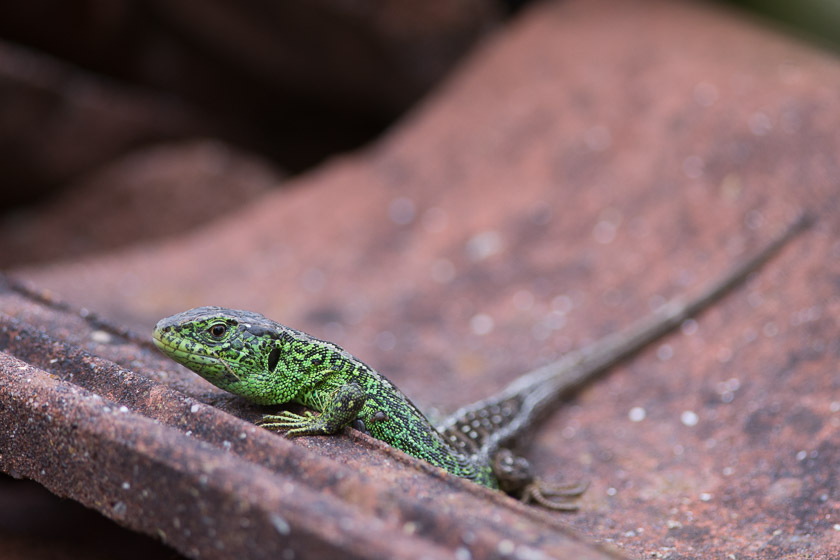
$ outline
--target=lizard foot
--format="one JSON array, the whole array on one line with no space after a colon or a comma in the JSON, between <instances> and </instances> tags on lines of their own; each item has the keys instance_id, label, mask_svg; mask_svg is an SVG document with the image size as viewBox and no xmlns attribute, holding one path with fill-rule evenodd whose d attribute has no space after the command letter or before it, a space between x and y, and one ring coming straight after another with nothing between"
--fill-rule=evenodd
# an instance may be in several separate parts
<instances>
[{"instance_id":1,"label":"lizard foot","mask_svg":"<svg viewBox=\"0 0 840 560\"><path fill-rule=\"evenodd\" d=\"M498 480L500 489L526 503L532 502L552 510L571 511L579 509L574 499L580 496L588 488L588 483L581 483L561 485L555 485L547 483L535 477L531 465L525 458L517 456L507 449L500 449L493 458L493 471Z\"/></svg>"},{"instance_id":2,"label":"lizard foot","mask_svg":"<svg viewBox=\"0 0 840 560\"><path fill-rule=\"evenodd\" d=\"M337 388L326 401L318 400L318 405L324 409L319 416L307 411L302 415L288 411L284 411L277 415L265 415L258 425L270 430L286 430L286 437L292 437L312 435L326 435L338 433L355 419L366 402L366 396L360 386L356 383L348 383Z\"/></svg>"},{"instance_id":3,"label":"lizard foot","mask_svg":"<svg viewBox=\"0 0 840 560\"><path fill-rule=\"evenodd\" d=\"M326 424L321 421L320 415L317 416L308 410L302 415L288 411L284 411L277 415L266 415L256 424L266 429L273 431L286 431L286 437L292 437L308 435L326 435L330 433Z\"/></svg>"}]
</instances>

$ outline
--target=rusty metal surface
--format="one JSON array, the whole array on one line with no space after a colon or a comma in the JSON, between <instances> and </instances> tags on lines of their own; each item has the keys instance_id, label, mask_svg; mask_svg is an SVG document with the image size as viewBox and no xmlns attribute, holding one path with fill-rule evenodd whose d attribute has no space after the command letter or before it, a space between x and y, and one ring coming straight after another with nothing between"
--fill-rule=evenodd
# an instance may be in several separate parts
<instances>
[{"instance_id":1,"label":"rusty metal surface","mask_svg":"<svg viewBox=\"0 0 840 560\"><path fill-rule=\"evenodd\" d=\"M6 285L0 297L0 432L0 468L7 473L36 480L58 495L76 499L128 527L155 536L188 556L207 558L269 558L288 557L397 558L498 557L535 553L582 558L616 558L605 551L580 542L556 519L528 511L510 499L438 472L359 434L344 437L315 439L301 446L230 415L211 405L225 401L192 375L179 381L160 370L162 358L145 344L130 341L134 336L35 300ZM236 401L228 406L256 417L253 408ZM130 370L95 354L106 354L130 366Z\"/></svg>"},{"instance_id":2,"label":"rusty metal surface","mask_svg":"<svg viewBox=\"0 0 840 560\"><path fill-rule=\"evenodd\" d=\"M257 157L237 150L219 140L200 140L157 144L150 148L138 148L77 178L59 194L27 209L0 215L0 269L8 266L60 260L72 260L89 253L98 253L165 238L188 231L212 218L224 215L233 209L243 207L281 182L282 174Z\"/></svg>"},{"instance_id":3,"label":"rusty metal surface","mask_svg":"<svg viewBox=\"0 0 840 560\"><path fill-rule=\"evenodd\" d=\"M276 529L264 517L276 510L302 541L362 556L458 554L465 545L475 557L511 549L562 556L578 545L562 527L636 557L835 558L840 552L838 465L840 396L837 377L840 256L837 197L840 66L837 60L703 5L649 1L613 3L578 1L539 4L477 53L452 82L374 148L322 167L255 205L167 243L73 262L17 269L13 274L148 335L155 319L203 303L248 308L338 342L387 375L423 408L449 410L487 395L524 371L632 321L655 303L710 279L805 208L817 213L819 224L719 305L587 390L543 425L525 451L545 476L592 481L579 513L565 517L538 513L419 465L359 435L290 442L253 429L215 407L252 421L261 411L220 395L141 346L94 343L80 319L63 313L62 319L8 290L0 303L8 332L25 333L15 352L33 364L5 359L4 411L14 392L51 403L55 395L73 395L75 409L117 421L90 403L94 393L127 407L132 420L110 439L100 473L129 473L119 456L163 470L173 481L164 498L201 510L204 497L174 493L190 484L200 463L217 464L211 487L220 505L240 492L255 512L254 531ZM15 469L61 492L34 464L55 459L50 445L4 454L3 469ZM134 500L129 512L155 506L168 521L167 541L187 553L194 540L212 549L213 539L172 532L171 507ZM70 383L51 361L67 354L110 373L67 365L90 386ZM3 414L4 424L30 417L65 438L67 410L54 425L26 407L26 416ZM99 509L109 513L120 489L107 486ZM130 371L74 354L77 345ZM149 517L122 521L144 531L156 530ZM85 438L96 438L102 423L83 422ZM215 524L213 530L235 543L238 534ZM275 489L278 481L292 493L293 506ZM34 327L46 328L52 339L34 337ZM246 488L244 471L261 491ZM33 381L15 377L20 366ZM122 446L131 437L145 446Z\"/></svg>"},{"instance_id":4,"label":"rusty metal surface","mask_svg":"<svg viewBox=\"0 0 840 560\"><path fill-rule=\"evenodd\" d=\"M61 498L35 482L22 479L15 479L7 475L0 475L0 556L5 560L111 560L116 557L125 560L176 560L185 558L153 537L125 529L107 518L75 501Z\"/></svg>"}]
</instances>

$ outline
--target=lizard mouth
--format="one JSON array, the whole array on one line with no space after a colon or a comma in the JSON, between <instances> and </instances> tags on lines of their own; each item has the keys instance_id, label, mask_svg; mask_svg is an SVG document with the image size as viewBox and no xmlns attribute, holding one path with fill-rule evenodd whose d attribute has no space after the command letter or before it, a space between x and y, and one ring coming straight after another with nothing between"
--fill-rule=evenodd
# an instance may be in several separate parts
<instances>
[{"instance_id":1,"label":"lizard mouth","mask_svg":"<svg viewBox=\"0 0 840 560\"><path fill-rule=\"evenodd\" d=\"M212 352L210 352L203 348L198 352L187 346L174 344L162 336L160 332L156 330L153 334L152 340L155 346L163 353L175 361L213 382L215 378L220 378L228 382L241 381L240 377L234 372L226 360Z\"/></svg>"},{"instance_id":2,"label":"lizard mouth","mask_svg":"<svg viewBox=\"0 0 840 560\"><path fill-rule=\"evenodd\" d=\"M152 338L154 345L163 353L177 362L191 369L205 366L211 363L220 363L221 359L207 352L198 352L184 345L175 344L171 341L164 338L160 332L155 331Z\"/></svg>"}]
</instances>

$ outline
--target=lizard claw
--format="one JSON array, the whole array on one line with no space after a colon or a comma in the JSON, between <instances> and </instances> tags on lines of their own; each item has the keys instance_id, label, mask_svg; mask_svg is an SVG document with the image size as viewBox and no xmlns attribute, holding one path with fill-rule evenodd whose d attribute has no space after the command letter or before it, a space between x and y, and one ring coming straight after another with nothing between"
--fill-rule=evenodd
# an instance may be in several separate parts
<instances>
[{"instance_id":1,"label":"lizard claw","mask_svg":"<svg viewBox=\"0 0 840 560\"><path fill-rule=\"evenodd\" d=\"M581 482L559 485L546 483L538 478L523 488L520 500L524 503L534 502L548 509L559 511L574 511L579 509L579 505L573 500L583 494L589 486L588 482Z\"/></svg>"},{"instance_id":2,"label":"lizard claw","mask_svg":"<svg viewBox=\"0 0 840 560\"><path fill-rule=\"evenodd\" d=\"M588 483L584 482L563 485L551 484L535 477L531 465L525 458L516 456L509 449L500 449L493 459L493 471L498 480L500 489L526 503L534 502L548 509L564 511L573 511L579 509L574 499L583 494L588 487Z\"/></svg>"}]
</instances>

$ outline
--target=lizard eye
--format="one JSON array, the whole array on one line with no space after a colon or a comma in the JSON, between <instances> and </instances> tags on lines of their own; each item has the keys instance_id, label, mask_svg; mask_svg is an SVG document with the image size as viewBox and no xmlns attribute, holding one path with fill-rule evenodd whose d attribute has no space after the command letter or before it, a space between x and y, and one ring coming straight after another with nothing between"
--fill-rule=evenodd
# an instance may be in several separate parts
<instances>
[{"instance_id":1,"label":"lizard eye","mask_svg":"<svg viewBox=\"0 0 840 560\"><path fill-rule=\"evenodd\" d=\"M227 325L223 323L217 323L210 326L208 330L209 333L213 338L220 339L224 336L227 331Z\"/></svg>"}]
</instances>

